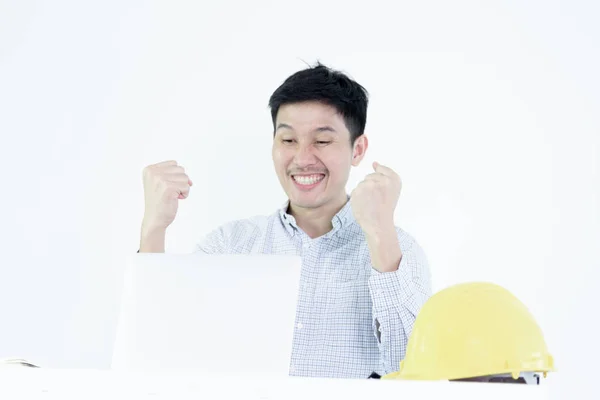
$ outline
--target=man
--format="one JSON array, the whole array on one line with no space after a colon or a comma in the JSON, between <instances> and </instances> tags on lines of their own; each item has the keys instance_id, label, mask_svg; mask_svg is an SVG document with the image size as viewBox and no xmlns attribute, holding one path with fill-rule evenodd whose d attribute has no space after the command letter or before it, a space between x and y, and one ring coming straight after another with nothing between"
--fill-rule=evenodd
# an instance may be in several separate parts
<instances>
[{"instance_id":1,"label":"man","mask_svg":"<svg viewBox=\"0 0 600 400\"><path fill-rule=\"evenodd\" d=\"M373 371L380 375L396 371L405 354L407 342L418 311L431 294L429 269L422 249L412 237L394 225L394 212L401 190L401 180L393 170L377 163L372 164L374 170L348 196L345 189L351 167L359 165L368 148L368 140L364 134L368 101L366 89L343 74L319 64L290 76L273 94L269 101L274 129L272 153L275 170L288 199L282 209L271 215L230 222L211 232L198 246L198 251L206 253L235 253L292 254L301 255L303 261L290 375L343 378L367 378ZM164 252L166 229L175 218L179 201L188 197L192 183L182 167L173 160L146 167L144 171L145 213L142 225L140 252Z\"/></svg>"}]
</instances>

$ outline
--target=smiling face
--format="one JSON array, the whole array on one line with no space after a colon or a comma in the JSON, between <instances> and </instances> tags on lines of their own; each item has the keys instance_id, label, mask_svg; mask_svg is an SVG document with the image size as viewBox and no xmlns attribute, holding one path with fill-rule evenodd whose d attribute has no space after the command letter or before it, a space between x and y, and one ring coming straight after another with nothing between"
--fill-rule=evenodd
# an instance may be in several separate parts
<instances>
[{"instance_id":1,"label":"smiling face","mask_svg":"<svg viewBox=\"0 0 600 400\"><path fill-rule=\"evenodd\" d=\"M280 182L290 201L293 210L327 208L341 208L347 199L346 185L351 167L360 164L369 143L364 135L357 138L354 144L351 143L350 135L343 118L334 107L319 102L311 101L281 105L278 111L275 125L276 129L272 149L272 155L275 169Z\"/></svg>"}]
</instances>

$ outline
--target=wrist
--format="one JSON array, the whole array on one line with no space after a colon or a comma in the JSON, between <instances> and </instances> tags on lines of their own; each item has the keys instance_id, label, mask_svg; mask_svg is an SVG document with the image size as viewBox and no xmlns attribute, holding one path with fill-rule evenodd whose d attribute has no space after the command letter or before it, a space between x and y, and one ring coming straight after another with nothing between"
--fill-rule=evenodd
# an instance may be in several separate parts
<instances>
[{"instance_id":1,"label":"wrist","mask_svg":"<svg viewBox=\"0 0 600 400\"><path fill-rule=\"evenodd\" d=\"M140 241L140 253L147 252L153 253L158 252L164 252L166 232L166 228L159 227L145 224L142 224L141 234Z\"/></svg>"},{"instance_id":2,"label":"wrist","mask_svg":"<svg viewBox=\"0 0 600 400\"><path fill-rule=\"evenodd\" d=\"M152 236L159 235L162 233L166 232L167 227L162 225L158 223L153 219L144 216L141 227L141 232L142 236Z\"/></svg>"},{"instance_id":3,"label":"wrist","mask_svg":"<svg viewBox=\"0 0 600 400\"><path fill-rule=\"evenodd\" d=\"M373 268L380 272L392 272L398 269L402 256L398 235L394 224L387 226L383 226L369 230L365 232L366 239L371 257L371 261Z\"/></svg>"},{"instance_id":4,"label":"wrist","mask_svg":"<svg viewBox=\"0 0 600 400\"><path fill-rule=\"evenodd\" d=\"M393 221L383 224L374 225L363 229L365 235L368 242L372 242L374 244L378 243L388 238L393 237L397 237L397 232Z\"/></svg>"}]
</instances>

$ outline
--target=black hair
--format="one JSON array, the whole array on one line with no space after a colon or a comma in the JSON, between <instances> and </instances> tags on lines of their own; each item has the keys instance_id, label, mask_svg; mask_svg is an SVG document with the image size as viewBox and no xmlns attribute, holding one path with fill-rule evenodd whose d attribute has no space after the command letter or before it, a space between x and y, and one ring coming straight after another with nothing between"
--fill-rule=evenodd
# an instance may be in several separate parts
<instances>
[{"instance_id":1,"label":"black hair","mask_svg":"<svg viewBox=\"0 0 600 400\"><path fill-rule=\"evenodd\" d=\"M354 144L355 140L364 133L366 124L368 101L368 93L365 88L341 72L332 69L318 62L315 66L296 72L285 80L270 97L269 101L274 129L279 108L283 105L308 101L318 101L334 107L343 118L346 126L350 133L351 144Z\"/></svg>"}]
</instances>

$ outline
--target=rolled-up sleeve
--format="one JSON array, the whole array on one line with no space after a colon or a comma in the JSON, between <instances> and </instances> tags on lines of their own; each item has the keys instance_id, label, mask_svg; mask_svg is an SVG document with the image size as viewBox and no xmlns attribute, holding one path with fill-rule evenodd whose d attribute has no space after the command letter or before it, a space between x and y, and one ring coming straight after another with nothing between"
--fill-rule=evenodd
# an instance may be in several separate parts
<instances>
[{"instance_id":1,"label":"rolled-up sleeve","mask_svg":"<svg viewBox=\"0 0 600 400\"><path fill-rule=\"evenodd\" d=\"M248 219L246 220L234 220L226 223L208 233L195 247L196 253L213 254L247 254L251 253L255 250L257 241L261 236L262 229L258 224L256 219ZM265 226L265 220L258 220Z\"/></svg>"},{"instance_id":2,"label":"rolled-up sleeve","mask_svg":"<svg viewBox=\"0 0 600 400\"><path fill-rule=\"evenodd\" d=\"M382 273L372 268L369 285L373 307L373 325L374 333L377 338L380 354L380 374L387 374L398 370L400 362L405 357L408 340L411 334L416 317L420 309L431 295L431 278L428 262L423 250L415 240L411 238L407 240L407 233L399 232L402 255L398 270L391 272Z\"/></svg>"},{"instance_id":3,"label":"rolled-up sleeve","mask_svg":"<svg viewBox=\"0 0 600 400\"><path fill-rule=\"evenodd\" d=\"M227 244L224 231L224 227L219 227L208 234L199 242L196 245L195 252L203 254L221 254L227 252Z\"/></svg>"}]
</instances>

